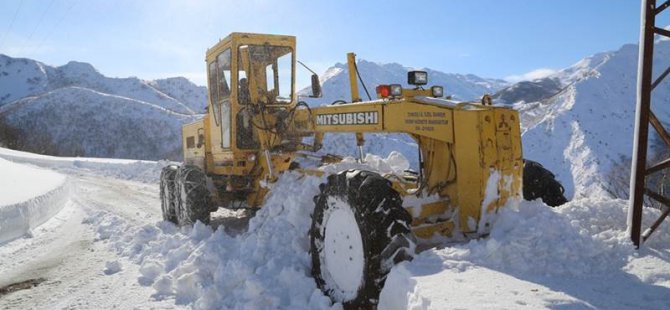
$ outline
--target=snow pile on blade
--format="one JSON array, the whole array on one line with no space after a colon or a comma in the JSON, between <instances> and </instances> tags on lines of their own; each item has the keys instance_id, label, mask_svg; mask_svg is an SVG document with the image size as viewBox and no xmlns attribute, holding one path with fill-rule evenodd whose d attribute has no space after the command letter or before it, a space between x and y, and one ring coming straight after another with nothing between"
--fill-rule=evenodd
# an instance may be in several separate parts
<instances>
[{"instance_id":1,"label":"snow pile on blade","mask_svg":"<svg viewBox=\"0 0 670 310\"><path fill-rule=\"evenodd\" d=\"M250 221L248 231L236 236L227 235L220 225L215 232L198 222L192 229L179 229L170 223L165 222L139 227L133 227L117 216L101 212L90 217L87 221L95 226L100 240L107 240L117 252L128 257L140 266L141 277L137 280L143 285L151 285L156 289L155 299L174 298L177 304L186 304L198 309L238 308L243 309L325 309L331 307L331 302L317 287L311 275L311 260L309 254L309 230L314 206L313 197L318 194L318 186L325 178L302 176L296 173L285 173L273 186L265 204ZM398 153L393 153L386 159L368 155L366 164L362 165L347 157L343 163L322 168L330 172L353 168L360 168L385 172L400 171L408 166L406 159Z\"/></svg>"},{"instance_id":2,"label":"snow pile on blade","mask_svg":"<svg viewBox=\"0 0 670 310\"><path fill-rule=\"evenodd\" d=\"M0 178L0 244L15 239L31 232L31 230L43 223L60 211L68 198L67 178L63 175L51 171L18 164L0 158L0 170L3 174Z\"/></svg>"}]
</instances>

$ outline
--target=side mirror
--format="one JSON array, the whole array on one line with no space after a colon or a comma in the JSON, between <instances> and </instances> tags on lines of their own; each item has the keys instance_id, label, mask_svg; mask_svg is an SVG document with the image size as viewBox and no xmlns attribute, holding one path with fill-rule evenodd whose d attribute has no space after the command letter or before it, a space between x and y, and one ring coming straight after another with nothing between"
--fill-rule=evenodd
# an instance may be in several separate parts
<instances>
[{"instance_id":1,"label":"side mirror","mask_svg":"<svg viewBox=\"0 0 670 310\"><path fill-rule=\"evenodd\" d=\"M322 91L318 75L316 74L312 74L311 79L311 84L312 94L309 98L320 98L322 95Z\"/></svg>"}]
</instances>

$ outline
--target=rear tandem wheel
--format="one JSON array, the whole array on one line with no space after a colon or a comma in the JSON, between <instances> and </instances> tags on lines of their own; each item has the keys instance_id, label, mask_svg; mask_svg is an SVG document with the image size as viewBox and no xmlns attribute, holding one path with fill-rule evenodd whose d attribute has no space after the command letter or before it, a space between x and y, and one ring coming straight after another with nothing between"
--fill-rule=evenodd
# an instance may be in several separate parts
<instances>
[{"instance_id":1,"label":"rear tandem wheel","mask_svg":"<svg viewBox=\"0 0 670 310\"><path fill-rule=\"evenodd\" d=\"M175 189L175 176L179 166L173 165L168 165L163 168L161 172L160 179L160 195L161 205L163 220L171 222L177 224L177 217L175 211L175 204L176 200Z\"/></svg>"},{"instance_id":2,"label":"rear tandem wheel","mask_svg":"<svg viewBox=\"0 0 670 310\"><path fill-rule=\"evenodd\" d=\"M210 193L207 187L207 176L199 167L192 165L182 165L178 170L175 177L175 188L176 198L175 209L178 222L180 226L188 226L193 225L197 220L205 224L209 224L210 220L210 210L211 198Z\"/></svg>"},{"instance_id":3,"label":"rear tandem wheel","mask_svg":"<svg viewBox=\"0 0 670 310\"><path fill-rule=\"evenodd\" d=\"M206 184L207 178L205 174L199 167L191 165L175 166L177 165L169 165L162 169L160 181L160 191L161 207L164 220L172 222L181 226L193 225L197 220L208 225L210 221L210 214L211 196Z\"/></svg>"}]
</instances>

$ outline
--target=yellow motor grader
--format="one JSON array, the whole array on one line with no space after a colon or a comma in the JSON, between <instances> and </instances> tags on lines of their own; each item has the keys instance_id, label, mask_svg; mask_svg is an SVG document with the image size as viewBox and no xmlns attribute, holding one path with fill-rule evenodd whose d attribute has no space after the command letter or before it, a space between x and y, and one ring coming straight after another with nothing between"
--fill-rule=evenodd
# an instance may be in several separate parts
<instances>
[{"instance_id":1,"label":"yellow motor grader","mask_svg":"<svg viewBox=\"0 0 670 310\"><path fill-rule=\"evenodd\" d=\"M445 98L441 86L428 87L428 74L423 71L409 71L408 82L413 88L403 88L400 84L380 85L376 87L377 100L362 101L359 95L355 54L347 55L352 102L311 107L299 101L295 90L296 40L293 36L233 33L206 51L209 98L207 113L202 119L182 127L184 164L166 166L161 173L161 197L164 219L182 225L189 225L197 221L209 223L211 213L219 208L260 208L268 191L268 186L285 171L298 170L307 174L322 175L321 170L300 168L296 161L299 157L312 156L321 149L325 133L354 133L361 156L366 133L405 133L418 144L419 171L381 175L374 171L348 170L328 176L314 200L313 222L309 233L313 275L317 284L328 296L350 308L367 308L375 305L387 274L393 264L412 257L417 242L439 236L467 239L484 236L490 231L493 217L498 209L523 197L532 199L540 197L554 205L565 202L560 185L540 164L523 161L518 112L510 108L493 106L490 97L484 96L481 102L458 102ZM322 90L315 73L312 77L312 97L319 97ZM524 166L532 171L533 179L523 179ZM342 157L322 156L323 162L332 162Z\"/></svg>"}]
</instances>

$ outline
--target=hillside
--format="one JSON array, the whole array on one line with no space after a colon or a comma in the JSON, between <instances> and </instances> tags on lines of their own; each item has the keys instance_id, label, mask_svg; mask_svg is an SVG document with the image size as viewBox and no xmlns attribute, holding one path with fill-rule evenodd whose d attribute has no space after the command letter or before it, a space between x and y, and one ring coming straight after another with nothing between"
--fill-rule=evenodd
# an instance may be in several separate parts
<instances>
[{"instance_id":1,"label":"hillside","mask_svg":"<svg viewBox=\"0 0 670 310\"><path fill-rule=\"evenodd\" d=\"M447 73L427 68L409 68L396 63L385 64L359 59L357 65L360 74L372 98L376 98L375 87L381 84L401 84L405 87L410 87L407 83L407 72L413 70L423 70L428 72L429 80L428 86L439 85L444 87L446 95L450 95L459 100L472 100L479 99L484 94L492 94L510 84L502 80L482 78L471 74L461 74ZM320 78L322 85L323 97L318 99L312 99L306 100L311 104L329 104L336 100L351 100L347 64L338 63L328 69ZM364 101L368 99L359 80L359 88L360 94ZM300 94L309 94L309 89L303 89Z\"/></svg>"},{"instance_id":2,"label":"hillside","mask_svg":"<svg viewBox=\"0 0 670 310\"><path fill-rule=\"evenodd\" d=\"M196 85L183 78L171 78L152 81L146 81L136 78L106 78L89 63L72 62L56 68L33 60L0 55L0 124L4 129L0 142L13 148L51 155L107 157L145 159L180 158L180 125L194 120L206 105L206 89Z\"/></svg>"},{"instance_id":3,"label":"hillside","mask_svg":"<svg viewBox=\"0 0 670 310\"><path fill-rule=\"evenodd\" d=\"M582 60L570 67L560 71L548 78L561 83L559 91L541 99L518 102L514 105L522 114L524 157L537 159L557 174L569 195L588 196L601 192L624 198L627 194L628 170L633 145L638 45L625 45L615 51L597 54ZM670 121L670 89L667 79L654 90L652 108L662 121ZM661 41L656 44L656 70L660 71L670 66L670 41ZM652 140L657 138L652 128Z\"/></svg>"}]
</instances>

